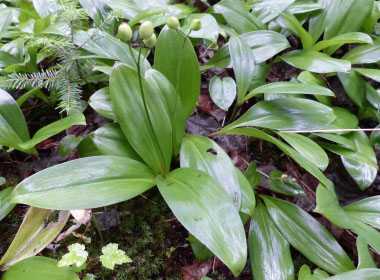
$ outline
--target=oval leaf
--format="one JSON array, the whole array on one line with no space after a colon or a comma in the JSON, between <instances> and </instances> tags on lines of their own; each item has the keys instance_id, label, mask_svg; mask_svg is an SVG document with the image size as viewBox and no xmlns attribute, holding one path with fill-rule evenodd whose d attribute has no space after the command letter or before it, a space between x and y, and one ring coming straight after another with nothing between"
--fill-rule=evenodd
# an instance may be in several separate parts
<instances>
[{"instance_id":1,"label":"oval leaf","mask_svg":"<svg viewBox=\"0 0 380 280\"><path fill-rule=\"evenodd\" d=\"M146 191L155 185L155 176L151 169L137 161L121 157L111 156L99 156L97 157L91 157L75 160L60 164L46 169L29 177L20 183L14 190L12 194L12 202L32 205L40 208L70 210L95 208L120 202L134 197Z\"/></svg>"},{"instance_id":2,"label":"oval leaf","mask_svg":"<svg viewBox=\"0 0 380 280\"><path fill-rule=\"evenodd\" d=\"M105 87L97 91L91 96L89 100L89 104L96 112L105 117L114 120L116 120L116 116L114 112L113 106L111 101L111 97L109 92L109 88Z\"/></svg>"},{"instance_id":3,"label":"oval leaf","mask_svg":"<svg viewBox=\"0 0 380 280\"><path fill-rule=\"evenodd\" d=\"M311 261L325 270L335 274L340 273L354 269L353 264L346 253L334 238L322 225L306 212L291 203L278 199L266 196L261 196L265 202L269 213L277 228L289 243Z\"/></svg>"},{"instance_id":4,"label":"oval leaf","mask_svg":"<svg viewBox=\"0 0 380 280\"><path fill-rule=\"evenodd\" d=\"M180 168L168 174L166 178L159 176L157 178L157 184L160 192L177 218L186 229L208 248L229 267L235 276L239 275L245 266L247 258L247 247L244 228L237 211L231 198L215 179L203 172L198 170L187 168Z\"/></svg>"},{"instance_id":5,"label":"oval leaf","mask_svg":"<svg viewBox=\"0 0 380 280\"><path fill-rule=\"evenodd\" d=\"M232 78L228 77L227 77L222 80L218 77L216 76L211 79L209 86L209 89L210 95L213 101L217 106L225 111L227 111L232 104L236 96L236 86L235 82Z\"/></svg>"},{"instance_id":6,"label":"oval leaf","mask_svg":"<svg viewBox=\"0 0 380 280\"><path fill-rule=\"evenodd\" d=\"M307 51L297 50L288 53L280 57L284 60L284 61L293 66L300 69L310 71L310 72L321 73L342 72L346 73L350 71L351 67L350 61L341 59L336 59L322 53L314 51Z\"/></svg>"}]
</instances>

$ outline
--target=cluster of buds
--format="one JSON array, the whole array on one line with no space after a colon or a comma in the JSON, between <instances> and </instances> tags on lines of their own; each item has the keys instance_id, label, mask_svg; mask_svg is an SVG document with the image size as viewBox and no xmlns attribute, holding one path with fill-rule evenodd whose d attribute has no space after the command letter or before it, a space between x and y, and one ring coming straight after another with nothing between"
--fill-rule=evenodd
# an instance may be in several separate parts
<instances>
[{"instance_id":1,"label":"cluster of buds","mask_svg":"<svg viewBox=\"0 0 380 280\"><path fill-rule=\"evenodd\" d=\"M156 44L157 39L155 34L153 25L151 21L146 21L140 25L139 30L139 36L143 41L146 47L151 48ZM119 26L117 35L123 42L128 42L132 39L133 33L131 27L127 23L123 23ZM172 16L168 18L167 23L168 27L175 30L179 29L179 22L178 18ZM195 19L191 21L190 31L199 31L202 27L200 19Z\"/></svg>"}]
</instances>

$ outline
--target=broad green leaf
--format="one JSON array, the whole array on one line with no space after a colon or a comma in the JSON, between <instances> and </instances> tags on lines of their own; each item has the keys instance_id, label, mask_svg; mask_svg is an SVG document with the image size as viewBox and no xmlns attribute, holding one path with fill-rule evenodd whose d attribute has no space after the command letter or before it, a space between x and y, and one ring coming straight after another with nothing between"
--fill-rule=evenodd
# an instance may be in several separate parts
<instances>
[{"instance_id":1,"label":"broad green leaf","mask_svg":"<svg viewBox=\"0 0 380 280\"><path fill-rule=\"evenodd\" d=\"M240 0L222 0L213 7L216 13L221 13L229 25L239 33L241 34L253 31L259 30L263 30L267 29L265 25L255 16L248 11L244 6Z\"/></svg>"},{"instance_id":2,"label":"broad green leaf","mask_svg":"<svg viewBox=\"0 0 380 280\"><path fill-rule=\"evenodd\" d=\"M187 38L186 39L184 34L166 27L160 32L155 49L154 68L163 74L169 80L176 90L177 94L181 97L184 108L185 119L191 114L194 109L200 93L200 70L198 60L191 41Z\"/></svg>"},{"instance_id":3,"label":"broad green leaf","mask_svg":"<svg viewBox=\"0 0 380 280\"><path fill-rule=\"evenodd\" d=\"M5 273L2 278L4 280L52 280L50 279L59 280L79 280L79 278L75 272L71 268L63 267L57 267L57 261L53 259L45 257L31 257L20 262L8 269Z\"/></svg>"},{"instance_id":4,"label":"broad green leaf","mask_svg":"<svg viewBox=\"0 0 380 280\"><path fill-rule=\"evenodd\" d=\"M252 11L263 23L267 23L274 19L275 18L282 12L288 8L289 6L295 2L295 0L257 0L252 3Z\"/></svg>"},{"instance_id":5,"label":"broad green leaf","mask_svg":"<svg viewBox=\"0 0 380 280\"><path fill-rule=\"evenodd\" d=\"M312 0L297 0L285 10L291 14L300 14L307 13L315 11L323 9L322 8L322 6L318 3L317 3Z\"/></svg>"},{"instance_id":6,"label":"broad green leaf","mask_svg":"<svg viewBox=\"0 0 380 280\"><path fill-rule=\"evenodd\" d=\"M243 225L241 221L232 199L214 178L201 171L188 168L180 168L170 173L164 178L160 176L157 177L157 184L160 192L177 218L186 229L208 248L224 263L229 267L235 276L239 275L245 266L247 258L247 247Z\"/></svg>"},{"instance_id":7,"label":"broad green leaf","mask_svg":"<svg viewBox=\"0 0 380 280\"><path fill-rule=\"evenodd\" d=\"M259 87L250 92L244 99L246 100L261 93L269 93L290 94L307 94L327 96L335 96L333 92L327 88L321 86L309 84L305 84L294 82L275 82L273 83L269 83L265 85Z\"/></svg>"},{"instance_id":8,"label":"broad green leaf","mask_svg":"<svg viewBox=\"0 0 380 280\"><path fill-rule=\"evenodd\" d=\"M118 244L112 243L111 243L106 246L102 248L102 253L104 254L100 256L100 261L104 267L113 270L115 265L120 265L124 263L128 263L133 261L126 255L124 251L118 249Z\"/></svg>"},{"instance_id":9,"label":"broad green leaf","mask_svg":"<svg viewBox=\"0 0 380 280\"><path fill-rule=\"evenodd\" d=\"M269 187L274 191L283 194L291 196L305 196L305 193L301 186L296 181L293 181L294 178L278 170L275 170L271 172L269 180ZM286 175L286 177L285 178L282 176Z\"/></svg>"},{"instance_id":10,"label":"broad green leaf","mask_svg":"<svg viewBox=\"0 0 380 280\"><path fill-rule=\"evenodd\" d=\"M181 167L188 167L200 170L215 178L230 196L238 209L240 209L241 201L241 191L239 181L239 177L230 158L220 146L211 139L202 136L189 134L184 137L180 152L180 161Z\"/></svg>"},{"instance_id":11,"label":"broad green leaf","mask_svg":"<svg viewBox=\"0 0 380 280\"><path fill-rule=\"evenodd\" d=\"M250 183L244 174L236 167L235 166L235 170L238 175L239 182L241 191L241 200L240 213L250 216L253 214L256 204L255 193L254 195L253 189ZM243 224L245 224L246 220L245 223L243 220Z\"/></svg>"},{"instance_id":12,"label":"broad green leaf","mask_svg":"<svg viewBox=\"0 0 380 280\"><path fill-rule=\"evenodd\" d=\"M249 165L244 174L253 189L254 189L257 187L261 184L261 175L257 170L256 165L257 167L256 162L252 161Z\"/></svg>"},{"instance_id":13,"label":"broad green leaf","mask_svg":"<svg viewBox=\"0 0 380 280\"><path fill-rule=\"evenodd\" d=\"M334 12L334 14L330 14L331 18L328 19L328 24L325 31L324 35L324 39L331 39L336 36L341 34L358 31L363 24L365 20L369 15L371 11L373 6L374 0L363 0L359 1L353 0L340 0L339 6ZM328 53L331 54L340 47L336 46L328 50Z\"/></svg>"},{"instance_id":14,"label":"broad green leaf","mask_svg":"<svg viewBox=\"0 0 380 280\"><path fill-rule=\"evenodd\" d=\"M60 8L60 7L57 0L33 0L33 4L35 9L42 19L50 15L54 15Z\"/></svg>"},{"instance_id":15,"label":"broad green leaf","mask_svg":"<svg viewBox=\"0 0 380 280\"><path fill-rule=\"evenodd\" d=\"M377 268L377 267L373 259L368 247L368 243L366 241L362 236L358 236L356 242L358 253L358 264L357 268L359 269L370 268Z\"/></svg>"},{"instance_id":16,"label":"broad green leaf","mask_svg":"<svg viewBox=\"0 0 380 280\"><path fill-rule=\"evenodd\" d=\"M354 128L354 129L358 127L359 120L356 116L346 109L341 107L332 107L333 110L336 117L336 119L325 129L350 129Z\"/></svg>"},{"instance_id":17,"label":"broad green leaf","mask_svg":"<svg viewBox=\"0 0 380 280\"><path fill-rule=\"evenodd\" d=\"M304 99L298 99L281 98L269 101L261 101L253 106L240 118L224 128L232 128L248 126L253 126L262 127L279 130L308 130L322 128L333 122L336 118L332 109L315 101Z\"/></svg>"},{"instance_id":18,"label":"broad green leaf","mask_svg":"<svg viewBox=\"0 0 380 280\"><path fill-rule=\"evenodd\" d=\"M304 264L300 269L298 273L298 280L311 280L309 279L315 280L311 278L312 276L310 267L308 265Z\"/></svg>"},{"instance_id":19,"label":"broad green leaf","mask_svg":"<svg viewBox=\"0 0 380 280\"><path fill-rule=\"evenodd\" d=\"M30 138L26 122L23 114L20 108L17 104L15 100L4 90L0 89L0 145L9 146L7 147L17 148L23 151L31 153L36 153L36 149L25 150L17 146L21 143L30 140Z\"/></svg>"},{"instance_id":20,"label":"broad green leaf","mask_svg":"<svg viewBox=\"0 0 380 280\"><path fill-rule=\"evenodd\" d=\"M62 119L45 126L37 131L33 136L31 140L20 144L20 147L24 149L30 149L39 143L65 130L69 128L74 125L86 125L86 121L85 116L81 113L76 113L68 116Z\"/></svg>"},{"instance_id":21,"label":"broad green leaf","mask_svg":"<svg viewBox=\"0 0 380 280\"><path fill-rule=\"evenodd\" d=\"M313 135L315 135L319 137L342 145L352 150L355 150L355 146L352 140L348 138L344 135L335 134L329 133L313 133Z\"/></svg>"},{"instance_id":22,"label":"broad green leaf","mask_svg":"<svg viewBox=\"0 0 380 280\"><path fill-rule=\"evenodd\" d=\"M346 169L351 176L358 185L361 190L363 190L367 188L373 183L376 178L378 169L377 165L374 166L349 157L347 158L342 155L342 161ZM348 137L352 139L352 140L355 145L357 153L361 153L368 160L373 163L377 163L376 155L365 132L361 131L361 132L356 131L349 135Z\"/></svg>"},{"instance_id":23,"label":"broad green leaf","mask_svg":"<svg viewBox=\"0 0 380 280\"><path fill-rule=\"evenodd\" d=\"M121 129L119 124L115 123L113 124L107 124L91 133L86 136L81 142L78 147L78 151L81 157L100 156L104 155L115 156L120 156L136 160L141 162L141 159L134 150L131 146L128 141L125 137Z\"/></svg>"},{"instance_id":24,"label":"broad green leaf","mask_svg":"<svg viewBox=\"0 0 380 280\"><path fill-rule=\"evenodd\" d=\"M128 65L131 67L136 68L135 62L132 56L133 55L137 60L138 56L138 52L132 48L132 55L131 53L128 47L128 45L117 39L113 36L101 30L94 29L90 29L86 31L80 30L75 33L74 41L76 45L80 46L84 49L103 58L119 61ZM141 68L142 72L150 68L149 62L146 59L141 62Z\"/></svg>"},{"instance_id":25,"label":"broad green leaf","mask_svg":"<svg viewBox=\"0 0 380 280\"><path fill-rule=\"evenodd\" d=\"M250 257L252 275L255 280L289 280L294 279L294 267L289 244L277 229L271 219L264 204L259 202L252 217L249 231L248 242Z\"/></svg>"},{"instance_id":26,"label":"broad green leaf","mask_svg":"<svg viewBox=\"0 0 380 280\"><path fill-rule=\"evenodd\" d=\"M294 159L298 164L304 168L326 186L330 188L332 186L332 182L326 178L322 172L314 165L307 161L296 151L291 147L285 143L270 135L258 129L248 127L246 128L223 129L217 133L219 134L234 135L244 135L264 140L274 144L282 150L286 154L290 157Z\"/></svg>"},{"instance_id":27,"label":"broad green leaf","mask_svg":"<svg viewBox=\"0 0 380 280\"><path fill-rule=\"evenodd\" d=\"M185 128L186 122L186 118L183 113L184 109L183 103L180 97L173 86L163 74L158 71L151 69L145 72L145 78L152 88L155 93L156 98L160 98L166 107L171 123L172 128L173 132L173 152L175 156L177 155L184 135Z\"/></svg>"},{"instance_id":28,"label":"broad green leaf","mask_svg":"<svg viewBox=\"0 0 380 280\"><path fill-rule=\"evenodd\" d=\"M378 82L380 82L380 70L376 69L357 68L353 68L353 70L366 77Z\"/></svg>"},{"instance_id":29,"label":"broad green leaf","mask_svg":"<svg viewBox=\"0 0 380 280\"><path fill-rule=\"evenodd\" d=\"M344 210L349 216L361 221L372 226L380 229L380 196L375 196L360 200L357 202L348 205L343 208Z\"/></svg>"},{"instance_id":30,"label":"broad green leaf","mask_svg":"<svg viewBox=\"0 0 380 280\"><path fill-rule=\"evenodd\" d=\"M0 186L5 184L6 183L6 179L4 177L0 177Z\"/></svg>"},{"instance_id":31,"label":"broad green leaf","mask_svg":"<svg viewBox=\"0 0 380 280\"><path fill-rule=\"evenodd\" d=\"M82 138L81 136L75 137L75 135L66 135L60 142L58 148L59 155L64 158L65 157L73 151L79 144L82 140Z\"/></svg>"},{"instance_id":32,"label":"broad green leaf","mask_svg":"<svg viewBox=\"0 0 380 280\"><path fill-rule=\"evenodd\" d=\"M266 196L261 196L265 202L269 213L277 228L289 243L311 261L328 272L336 274L354 269L353 263L339 244L334 238L320 223L307 213L291 203L279 199Z\"/></svg>"},{"instance_id":33,"label":"broad green leaf","mask_svg":"<svg viewBox=\"0 0 380 280\"><path fill-rule=\"evenodd\" d=\"M365 83L366 91L366 96L367 100L375 109L380 110L380 96L379 92L367 82Z\"/></svg>"},{"instance_id":34,"label":"broad green leaf","mask_svg":"<svg viewBox=\"0 0 380 280\"><path fill-rule=\"evenodd\" d=\"M198 262L204 262L213 257L214 257L214 254L204 245L197 239L192 235L190 233L189 236L187 239L190 243L191 247L195 257Z\"/></svg>"},{"instance_id":35,"label":"broad green leaf","mask_svg":"<svg viewBox=\"0 0 380 280\"><path fill-rule=\"evenodd\" d=\"M347 94L354 103L361 108L363 108L366 97L366 91L365 82L362 78L357 72L353 71L352 71L348 73L338 73L338 77L344 88Z\"/></svg>"},{"instance_id":36,"label":"broad green leaf","mask_svg":"<svg viewBox=\"0 0 380 280\"><path fill-rule=\"evenodd\" d=\"M264 62L283 50L289 47L290 45L286 37L280 33L272 31L266 30L260 30L242 34L240 37L249 45L252 50L254 57L256 63L260 63ZM202 70L213 68L226 68L230 65L231 61L228 48L229 43L227 43L218 50L206 65L201 67Z\"/></svg>"},{"instance_id":37,"label":"broad green leaf","mask_svg":"<svg viewBox=\"0 0 380 280\"><path fill-rule=\"evenodd\" d=\"M377 39L371 44L364 45L354 48L345 54L342 58L343 59L351 61L352 64L367 64L376 63L380 61L380 39Z\"/></svg>"},{"instance_id":38,"label":"broad green leaf","mask_svg":"<svg viewBox=\"0 0 380 280\"><path fill-rule=\"evenodd\" d=\"M60 260L57 265L59 267L74 265L79 268L80 267L87 261L88 254L83 244L76 243L69 246L68 245L68 250L69 252L62 256Z\"/></svg>"},{"instance_id":39,"label":"broad green leaf","mask_svg":"<svg viewBox=\"0 0 380 280\"><path fill-rule=\"evenodd\" d=\"M365 269L359 269L339 274L332 277L328 278L328 280L345 280L349 279L362 280L375 280L380 278L380 269L372 268L367 268Z\"/></svg>"},{"instance_id":40,"label":"broad green leaf","mask_svg":"<svg viewBox=\"0 0 380 280\"><path fill-rule=\"evenodd\" d=\"M46 220L51 214L51 210L30 207L16 235L7 251L0 262L0 267L8 267L26 258L28 258L37 254L44 249L47 245L51 243L62 230L66 224L70 216L69 211L60 211L59 214L58 220L50 223L46 225Z\"/></svg>"},{"instance_id":41,"label":"broad green leaf","mask_svg":"<svg viewBox=\"0 0 380 280\"><path fill-rule=\"evenodd\" d=\"M85 10L87 14L91 17L98 26L102 24L102 23L105 19L107 15L105 8L106 8L105 2L102 0L79 0L79 1L81 5Z\"/></svg>"},{"instance_id":42,"label":"broad green leaf","mask_svg":"<svg viewBox=\"0 0 380 280\"><path fill-rule=\"evenodd\" d=\"M324 151L319 145L309 138L299 134L294 133L290 134L284 133L279 133L280 136L297 151L307 160L316 165L319 169L324 170L326 169L329 163L329 160L327 155Z\"/></svg>"},{"instance_id":43,"label":"broad green leaf","mask_svg":"<svg viewBox=\"0 0 380 280\"><path fill-rule=\"evenodd\" d=\"M298 20L295 16L291 14L281 13L281 17L279 17L278 22L282 27L287 29L299 37L302 43L304 51L305 50L309 50L312 48L313 42L312 36L304 29Z\"/></svg>"},{"instance_id":44,"label":"broad green leaf","mask_svg":"<svg viewBox=\"0 0 380 280\"><path fill-rule=\"evenodd\" d=\"M327 87L326 83L321 76L317 75L319 74L312 73L308 71L303 71L298 75L297 80L304 84L309 85L315 85L325 87ZM330 97L318 95L314 95L316 99L323 104L331 107L332 106L331 99Z\"/></svg>"},{"instance_id":45,"label":"broad green leaf","mask_svg":"<svg viewBox=\"0 0 380 280\"><path fill-rule=\"evenodd\" d=\"M216 76L211 79L209 86L209 89L210 95L213 101L217 106L225 111L227 111L232 104L235 99L236 95L236 85L235 81L231 78L227 77L222 80L217 76Z\"/></svg>"},{"instance_id":46,"label":"broad green leaf","mask_svg":"<svg viewBox=\"0 0 380 280\"><path fill-rule=\"evenodd\" d=\"M111 101L111 97L109 92L109 88L105 87L95 92L90 98L88 102L89 104L96 112L105 117L114 120L116 120L116 116L114 112L113 106Z\"/></svg>"},{"instance_id":47,"label":"broad green leaf","mask_svg":"<svg viewBox=\"0 0 380 280\"><path fill-rule=\"evenodd\" d=\"M372 38L368 35L364 33L358 32L352 32L348 33L345 33L332 38L328 40L322 40L312 47L312 50L317 51L319 51L327 48L332 46L345 44L352 43L366 43L371 44L373 43Z\"/></svg>"},{"instance_id":48,"label":"broad green leaf","mask_svg":"<svg viewBox=\"0 0 380 280\"><path fill-rule=\"evenodd\" d=\"M372 159L367 157L366 155L361 153L357 151L353 151L352 149L341 146L328 143L324 143L320 142L319 145L325 149L326 149L347 159L355 160L360 161L369 165L373 167L374 168L376 168L376 163Z\"/></svg>"},{"instance_id":49,"label":"broad green leaf","mask_svg":"<svg viewBox=\"0 0 380 280\"><path fill-rule=\"evenodd\" d=\"M11 202L21 203L49 209L59 209L70 210L96 208L120 202L134 197L149 189L155 185L155 176L153 171L140 162L122 157L112 156L98 156L80 159L67 162L48 168L27 178L18 185L13 192Z\"/></svg>"},{"instance_id":50,"label":"broad green leaf","mask_svg":"<svg viewBox=\"0 0 380 280\"><path fill-rule=\"evenodd\" d=\"M204 13L205 14L191 14L186 17L182 26L182 28L185 34L189 33L192 20L197 19L201 21L202 28L198 31L192 31L189 36L192 38L200 38L208 40L212 42L213 43L217 43L217 41L219 34L219 29L218 24L216 20L212 15Z\"/></svg>"},{"instance_id":51,"label":"broad green leaf","mask_svg":"<svg viewBox=\"0 0 380 280\"><path fill-rule=\"evenodd\" d=\"M143 160L157 173L167 172L170 168L170 164L173 150L172 139L172 129L169 114L162 99L155 97L156 93L144 77L139 77L139 73L134 69L125 65L120 64L115 66L110 79L110 91L115 113L125 136L130 144ZM140 89L140 81L142 87Z\"/></svg>"},{"instance_id":52,"label":"broad green leaf","mask_svg":"<svg viewBox=\"0 0 380 280\"><path fill-rule=\"evenodd\" d=\"M300 69L305 70L312 72L319 73L324 73L341 72L348 73L351 68L351 64L349 60L338 59L332 58L329 56L320 52L296 50L288 53L280 57L284 60L284 61L293 66Z\"/></svg>"},{"instance_id":53,"label":"broad green leaf","mask_svg":"<svg viewBox=\"0 0 380 280\"><path fill-rule=\"evenodd\" d=\"M10 195L13 190L12 186L7 188L0 191L0 221L6 217L13 209L15 206L15 204L11 203L10 202Z\"/></svg>"},{"instance_id":54,"label":"broad green leaf","mask_svg":"<svg viewBox=\"0 0 380 280\"><path fill-rule=\"evenodd\" d=\"M238 90L237 105L240 106L244 102L244 98L247 92L253 78L255 62L253 54L250 47L244 40L239 37L232 37L229 42L229 51L231 58L232 65L234 72L237 86Z\"/></svg>"}]
</instances>

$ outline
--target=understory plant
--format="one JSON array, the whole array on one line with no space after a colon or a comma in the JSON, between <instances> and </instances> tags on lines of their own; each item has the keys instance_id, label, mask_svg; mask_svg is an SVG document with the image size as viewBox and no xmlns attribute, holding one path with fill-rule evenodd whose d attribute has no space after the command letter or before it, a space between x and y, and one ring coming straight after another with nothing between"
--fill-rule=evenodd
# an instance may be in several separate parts
<instances>
[{"instance_id":1,"label":"understory plant","mask_svg":"<svg viewBox=\"0 0 380 280\"><path fill-rule=\"evenodd\" d=\"M378 129L374 129L370 139L359 125L359 119L375 119L378 123L379 95L372 80L380 83L379 56L379 41L376 29L380 14L378 1L332 0L307 1L301 0L271 1L253 0L243 2L239 0L222 0L201 14L193 13L180 24L177 17L167 17L177 5L126 1L139 12L133 14L118 1L109 1L108 8L115 10L121 7L121 13L129 22L119 24L117 38L102 29L76 31L73 41L88 58L99 64L94 67L109 81L89 98L89 104L95 111L115 122L103 126L86 136L77 147L81 158L48 168L27 178L15 187L0 192L0 217L5 216L16 203L32 205L16 239L0 262L1 268L6 269L22 259L35 255L51 242L64 226L71 210L96 208L131 199L156 186L175 216L188 232L194 255L201 261L215 255L237 276L243 271L249 254L253 278L267 280L297 279L377 279L380 275L367 246L380 253L379 213L380 196L373 196L341 207L333 182L323 174L329 164L328 151L339 155L345 168L361 190L367 189L375 180L378 168L373 146L378 142ZM244 135L272 143L320 182L315 191L316 203L315 213L322 215L339 228L353 233L357 238L359 261L357 267L332 234L310 214L282 197L305 196L300 180L277 170L267 175L271 192L281 195L271 196L259 190L262 179L255 162L251 162L245 174L235 167L229 156L211 137L222 135ZM193 112L200 93L201 73L213 68L232 68L235 79L214 77L209 84L210 94L216 105L229 113L226 125L208 136L185 134L186 121ZM230 40L200 69L193 43L202 39L210 48L217 42L219 31ZM281 61L297 69L289 81L267 83L270 65ZM328 82L336 76L352 103L350 109L336 106L334 89ZM306 265L296 272L290 247L297 250L320 269L313 271ZM46 231L39 231L41 223L50 212L46 209L61 210L59 220ZM291 35L298 36L300 49L292 50L287 39ZM341 57L338 50L348 43L352 48ZM147 58L154 46L153 67ZM254 100L254 104L246 112L242 106ZM25 249L21 236L32 241ZM243 226L250 221L248 239ZM154 27L165 25L156 36ZM14 124L13 118L7 118L4 123ZM87 0L79 2L86 8ZM35 231L26 230L31 225ZM96 22L96 13L91 15Z\"/></svg>"}]
</instances>

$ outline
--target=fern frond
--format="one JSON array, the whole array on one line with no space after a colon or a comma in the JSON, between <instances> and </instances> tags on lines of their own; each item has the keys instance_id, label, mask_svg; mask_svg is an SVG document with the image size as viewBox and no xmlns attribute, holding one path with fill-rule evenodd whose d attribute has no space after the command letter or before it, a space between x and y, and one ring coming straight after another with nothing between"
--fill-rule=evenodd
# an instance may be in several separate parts
<instances>
[{"instance_id":1,"label":"fern frond","mask_svg":"<svg viewBox=\"0 0 380 280\"><path fill-rule=\"evenodd\" d=\"M28 74L16 73L10 74L6 80L0 81L0 86L4 88L8 88L21 89L28 87L44 87L48 89L54 88L57 89L61 87L61 84L64 77L61 75L60 71L56 70L42 70L41 72L29 73Z\"/></svg>"}]
</instances>

